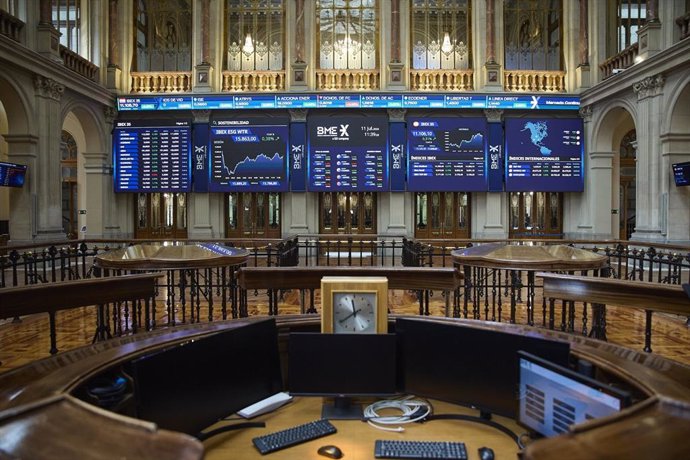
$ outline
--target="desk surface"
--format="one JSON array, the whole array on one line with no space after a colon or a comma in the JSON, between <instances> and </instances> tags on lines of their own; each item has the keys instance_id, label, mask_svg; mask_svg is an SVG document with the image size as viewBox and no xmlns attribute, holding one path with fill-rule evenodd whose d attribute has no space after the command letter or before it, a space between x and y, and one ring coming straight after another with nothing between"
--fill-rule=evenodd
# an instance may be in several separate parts
<instances>
[{"instance_id":1,"label":"desk surface","mask_svg":"<svg viewBox=\"0 0 690 460\"><path fill-rule=\"evenodd\" d=\"M508 436L491 427L467 421L437 420L421 424L416 423L404 425L405 432L388 432L376 429L363 422L354 420L332 420L333 425L338 429L337 433L263 456L260 455L251 442L252 438L312 421L320 418L323 397L297 397L291 402L274 412L257 417L251 421L262 421L266 423L266 428L251 428L218 435L204 442L206 460L249 459L272 459L302 460L315 459L323 460L327 458L317 454L317 450L320 446L332 444L338 446L344 453L343 460L369 460L373 458L375 439L405 440L452 441L465 442L469 460L479 459L478 448L485 446L490 447L494 450L497 459L517 459L518 446ZM457 414L476 415L477 411L452 404L431 400L435 414ZM502 417L495 417L494 420L519 434L525 431L512 420ZM233 421L217 423L213 428L239 422ZM385 415L398 415L398 411L393 410Z\"/></svg>"}]
</instances>

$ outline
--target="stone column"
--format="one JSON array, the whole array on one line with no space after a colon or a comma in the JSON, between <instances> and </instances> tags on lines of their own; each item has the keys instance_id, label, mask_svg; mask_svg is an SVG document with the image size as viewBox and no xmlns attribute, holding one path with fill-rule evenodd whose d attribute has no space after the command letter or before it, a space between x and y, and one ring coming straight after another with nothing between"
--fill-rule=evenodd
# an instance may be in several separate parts
<instances>
[{"instance_id":1,"label":"stone column","mask_svg":"<svg viewBox=\"0 0 690 460\"><path fill-rule=\"evenodd\" d=\"M405 200L407 193L399 192L391 192L387 193L379 193L382 199L381 210L387 209L388 213L387 226L386 224L385 233L394 235L398 235L406 233L406 211ZM394 129L393 125L403 125L397 130L404 130L404 126L406 113L406 109L387 109L391 133ZM379 217L379 222L386 222L385 215ZM386 196L388 199L388 206L384 208ZM404 167L405 161L400 162L400 168ZM394 166L391 163L391 168ZM415 230L412 227L412 232Z\"/></svg>"},{"instance_id":2,"label":"stone column","mask_svg":"<svg viewBox=\"0 0 690 460\"><path fill-rule=\"evenodd\" d=\"M495 31L495 26L496 22L495 13L495 0L486 0L486 49L487 59L485 64L486 80L485 88L488 90L498 91L502 89L501 66L496 61L495 42L496 44Z\"/></svg>"},{"instance_id":3,"label":"stone column","mask_svg":"<svg viewBox=\"0 0 690 460\"><path fill-rule=\"evenodd\" d=\"M661 23L658 17L658 0L647 0L647 12L646 23L638 30L638 41L639 45L638 58L645 59L657 53L661 50L662 42L662 36Z\"/></svg>"},{"instance_id":4,"label":"stone column","mask_svg":"<svg viewBox=\"0 0 690 460\"><path fill-rule=\"evenodd\" d=\"M211 76L213 68L210 62L209 48L210 38L210 0L201 0L200 29L201 37L201 62L195 66L195 78L193 92L207 93L212 91L211 84Z\"/></svg>"},{"instance_id":5,"label":"stone column","mask_svg":"<svg viewBox=\"0 0 690 460\"><path fill-rule=\"evenodd\" d=\"M663 117L665 108L662 106L663 90L665 79L661 73L644 79L633 84L633 90L637 95L638 118L637 131L638 146L637 150L636 185L636 227L632 236L632 240L657 241L662 240L660 215L662 193L660 177L663 172L661 171L660 130L660 121Z\"/></svg>"},{"instance_id":6,"label":"stone column","mask_svg":"<svg viewBox=\"0 0 690 460\"><path fill-rule=\"evenodd\" d=\"M307 87L307 65L305 55L305 7L304 0L295 0L295 26L294 30L295 36L295 58L292 64L292 88L299 90L305 90Z\"/></svg>"},{"instance_id":7,"label":"stone column","mask_svg":"<svg viewBox=\"0 0 690 460\"><path fill-rule=\"evenodd\" d=\"M588 0L579 0L579 59L578 66L576 70L577 88L587 88L591 86L590 77L589 54L589 50L588 11Z\"/></svg>"},{"instance_id":8,"label":"stone column","mask_svg":"<svg viewBox=\"0 0 690 460\"><path fill-rule=\"evenodd\" d=\"M36 232L36 210L37 190L39 182L37 154L38 150L38 137L31 134L7 134L3 136L8 145L8 162L27 165L27 173L24 186L20 188L9 188L9 228L10 242L18 244L32 242Z\"/></svg>"},{"instance_id":9,"label":"stone column","mask_svg":"<svg viewBox=\"0 0 690 460\"><path fill-rule=\"evenodd\" d=\"M191 238L204 238L223 237L222 232L224 228L221 220L218 234L214 235L214 226L212 221L211 208L212 210L211 202L215 194L221 198L221 210L224 205L224 194L200 193L191 193L187 195L188 236ZM192 164L194 169L199 160L202 167L207 168L209 164L207 156L209 154L207 146L197 144L203 144L201 139L196 136L202 130L206 129L206 142L208 142L208 127L211 111L209 110L194 110L192 113L194 118L193 123L195 126L193 144L194 146ZM208 171L205 169L201 172L207 177ZM203 158L196 158L199 154ZM197 175L196 171L192 174Z\"/></svg>"},{"instance_id":10,"label":"stone column","mask_svg":"<svg viewBox=\"0 0 690 460\"><path fill-rule=\"evenodd\" d=\"M83 152L86 182L84 187L86 198L85 206L86 214L86 231L81 233L86 238L106 238L105 224L108 219L109 203L110 202L109 191L112 187L112 176L108 152Z\"/></svg>"},{"instance_id":11,"label":"stone column","mask_svg":"<svg viewBox=\"0 0 690 460\"><path fill-rule=\"evenodd\" d=\"M690 161L690 136L684 133L667 133L661 137L662 158L661 171L669 171L661 176L663 190L668 190L668 197L666 208L662 210L662 216L665 216L666 241L671 244L690 245L690 209L688 205L688 192L687 187L676 187L672 173L672 164Z\"/></svg>"},{"instance_id":12,"label":"stone column","mask_svg":"<svg viewBox=\"0 0 690 460\"><path fill-rule=\"evenodd\" d=\"M36 131L38 135L37 166L34 177L37 181L37 217L36 239L60 239L65 238L62 227L61 177L60 158L61 160L60 148L62 125L62 118L60 101L65 87L54 80L34 74L36 126Z\"/></svg>"},{"instance_id":13,"label":"stone column","mask_svg":"<svg viewBox=\"0 0 690 460\"><path fill-rule=\"evenodd\" d=\"M108 22L109 26L108 35L108 61L106 81L107 88L118 92L121 88L121 78L120 55L120 44L119 46L120 37L118 5L118 0L109 0Z\"/></svg>"},{"instance_id":14,"label":"stone column","mask_svg":"<svg viewBox=\"0 0 690 460\"><path fill-rule=\"evenodd\" d=\"M282 211L283 223L282 230L283 234L314 233L318 233L318 222L310 229L309 216L318 216L318 206L309 200L309 196L315 197L319 194L300 191L293 191L281 195L283 212ZM294 154L299 156L300 169L306 168L306 124L308 109L290 109L291 155L290 162L296 161ZM302 173L300 181L305 187L299 189L306 190L306 173ZM295 165L291 165L291 169L295 169ZM296 135L299 130L300 134Z\"/></svg>"},{"instance_id":15,"label":"stone column","mask_svg":"<svg viewBox=\"0 0 690 460\"><path fill-rule=\"evenodd\" d=\"M506 238L508 235L508 228L505 221L506 211L502 199L509 194L501 192L488 192L486 193L477 193L475 201L477 205L477 211L482 211L482 213L476 212L477 218L483 214L483 223L480 219L472 226L477 230L472 232L476 237L483 238ZM487 109L483 111L489 124L501 124L504 111L499 109ZM489 140L490 145L493 141Z\"/></svg>"},{"instance_id":16,"label":"stone column","mask_svg":"<svg viewBox=\"0 0 690 460\"><path fill-rule=\"evenodd\" d=\"M404 65L401 61L400 30L400 0L391 0L391 13L390 48L389 77L388 88L402 89L404 86Z\"/></svg>"},{"instance_id":17,"label":"stone column","mask_svg":"<svg viewBox=\"0 0 690 460\"><path fill-rule=\"evenodd\" d=\"M56 62L62 62L59 53L59 44L60 32L52 25L52 4L51 0L40 0L39 21L37 28L37 51L44 56Z\"/></svg>"}]
</instances>

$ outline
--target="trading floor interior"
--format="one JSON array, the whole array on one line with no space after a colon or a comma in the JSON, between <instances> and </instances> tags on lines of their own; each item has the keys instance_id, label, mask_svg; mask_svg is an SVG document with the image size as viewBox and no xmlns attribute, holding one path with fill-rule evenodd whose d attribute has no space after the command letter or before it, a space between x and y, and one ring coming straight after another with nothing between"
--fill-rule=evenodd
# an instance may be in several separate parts
<instances>
[{"instance_id":1,"label":"trading floor interior","mask_svg":"<svg viewBox=\"0 0 690 460\"><path fill-rule=\"evenodd\" d=\"M470 459L690 458L690 193L690 0L0 0L0 458L260 458L259 437L320 418L321 396L336 403L409 392L429 398L436 411L426 423L376 430L380 417L368 415L368 423L333 419L337 433L281 450L275 458L336 458L338 450L317 448L336 444L346 459L371 458L379 441L459 441ZM294 402L255 419L267 427L229 430L238 419L228 414L281 390L293 390ZM324 371L331 363L358 360L342 379ZM320 341L305 353L294 348L310 337ZM349 326L377 334L331 334ZM575 418L564 423L562 398ZM157 257L166 247L175 257ZM294 377L305 362L305 378Z\"/></svg>"}]
</instances>

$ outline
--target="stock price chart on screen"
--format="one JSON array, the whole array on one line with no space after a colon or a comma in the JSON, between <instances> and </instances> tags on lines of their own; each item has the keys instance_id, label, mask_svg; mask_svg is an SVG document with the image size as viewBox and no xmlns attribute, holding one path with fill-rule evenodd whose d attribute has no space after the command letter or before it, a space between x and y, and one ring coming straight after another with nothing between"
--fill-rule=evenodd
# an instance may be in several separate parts
<instances>
[{"instance_id":1,"label":"stock price chart on screen","mask_svg":"<svg viewBox=\"0 0 690 460\"><path fill-rule=\"evenodd\" d=\"M408 167L408 191L487 191L486 164L486 123L484 119L476 118L440 118L412 118L407 121L408 131L407 135L409 156Z\"/></svg>"},{"instance_id":2,"label":"stock price chart on screen","mask_svg":"<svg viewBox=\"0 0 690 460\"><path fill-rule=\"evenodd\" d=\"M231 120L213 120L210 131L211 157L209 184L209 191L288 191L287 161L288 137L288 124L270 124L244 119L233 119Z\"/></svg>"},{"instance_id":3,"label":"stock price chart on screen","mask_svg":"<svg viewBox=\"0 0 690 460\"><path fill-rule=\"evenodd\" d=\"M584 135L582 118L546 118L542 119L532 118L508 118L505 122L506 179L505 186L507 191L579 192L584 190L583 164L584 152Z\"/></svg>"},{"instance_id":4,"label":"stock price chart on screen","mask_svg":"<svg viewBox=\"0 0 690 460\"><path fill-rule=\"evenodd\" d=\"M114 183L116 192L189 192L191 187L191 129L189 121L144 122L140 121L117 121L114 132Z\"/></svg>"},{"instance_id":5,"label":"stock price chart on screen","mask_svg":"<svg viewBox=\"0 0 690 460\"><path fill-rule=\"evenodd\" d=\"M309 174L308 191L387 191L389 187L388 166L388 122L386 117L348 117L346 121L342 118L328 117L313 117L308 120L309 146L309 155L308 162Z\"/></svg>"}]
</instances>

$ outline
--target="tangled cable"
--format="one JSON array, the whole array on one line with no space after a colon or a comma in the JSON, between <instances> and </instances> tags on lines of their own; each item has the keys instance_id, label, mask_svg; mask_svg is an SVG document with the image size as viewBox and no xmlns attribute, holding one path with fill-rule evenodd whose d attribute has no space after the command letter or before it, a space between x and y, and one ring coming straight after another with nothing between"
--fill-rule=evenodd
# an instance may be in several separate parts
<instances>
[{"instance_id":1,"label":"tangled cable","mask_svg":"<svg viewBox=\"0 0 690 460\"><path fill-rule=\"evenodd\" d=\"M368 424L375 428L387 431L401 432L405 429L401 426L394 428L388 427L384 425L400 425L416 422L425 418L432 412L432 407L430 403L424 400L409 396L402 399L386 400L378 401L371 404L364 409L364 417ZM382 416L377 412L383 409L396 409L402 413L397 416Z\"/></svg>"}]
</instances>

